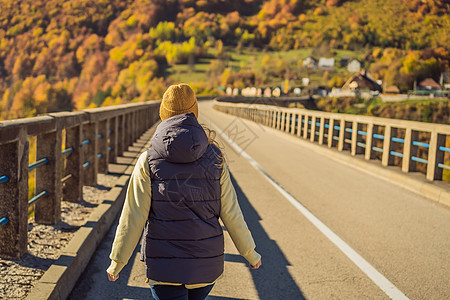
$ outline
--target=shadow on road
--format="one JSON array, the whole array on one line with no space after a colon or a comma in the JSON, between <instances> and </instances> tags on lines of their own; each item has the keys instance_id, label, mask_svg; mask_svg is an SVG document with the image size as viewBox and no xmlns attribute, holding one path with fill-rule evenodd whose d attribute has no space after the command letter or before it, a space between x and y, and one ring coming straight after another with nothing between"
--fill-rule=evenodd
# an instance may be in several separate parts
<instances>
[{"instance_id":1,"label":"shadow on road","mask_svg":"<svg viewBox=\"0 0 450 300\"><path fill-rule=\"evenodd\" d=\"M142 272L132 272L133 264L139 252L140 246L136 247L128 263L120 273L119 279L113 283L107 280L106 269L110 264L109 256L118 222L118 217L106 236L99 246L84 272L69 297L70 300L87 299L153 299L149 288L145 283L144 265L140 265ZM258 270L252 270L251 274L260 299L305 299L301 291L290 274L287 268L290 264L275 241L271 239L260 224L261 218L253 207L235 179L231 176L232 181L239 199L240 206L257 245L257 250L262 256L262 267ZM225 254L225 261L248 264L241 256L232 254ZM243 300L238 298L216 296L208 296L208 300Z\"/></svg>"},{"instance_id":2,"label":"shadow on road","mask_svg":"<svg viewBox=\"0 0 450 300\"><path fill-rule=\"evenodd\" d=\"M120 273L119 279L114 283L107 280L106 269L110 263L109 255L116 230L118 222L118 217L113 224L114 224L107 234L89 263L73 290L68 299L70 300L89 299L153 299L149 287L145 287L144 278L131 280L135 283L142 284L142 287L134 286L130 286L131 274L132 267L136 257L139 253L140 245L135 249L128 263Z\"/></svg>"},{"instance_id":3,"label":"shadow on road","mask_svg":"<svg viewBox=\"0 0 450 300\"><path fill-rule=\"evenodd\" d=\"M302 292L293 279L287 268L290 264L275 241L270 239L260 223L261 218L256 211L232 175L230 174L233 185L236 191L241 209L243 212L245 219L257 246L256 250L262 255L262 266L257 270L252 270L251 274L260 299L305 299ZM227 261L240 262L245 260L239 256L226 254L225 259ZM230 298L209 297L208 299L234 299Z\"/></svg>"}]
</instances>

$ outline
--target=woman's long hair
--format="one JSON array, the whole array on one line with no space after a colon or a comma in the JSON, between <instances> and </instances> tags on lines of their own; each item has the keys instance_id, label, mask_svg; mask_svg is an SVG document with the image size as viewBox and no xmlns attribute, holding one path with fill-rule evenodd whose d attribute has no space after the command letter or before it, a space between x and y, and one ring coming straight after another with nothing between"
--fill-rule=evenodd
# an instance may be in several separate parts
<instances>
[{"instance_id":1,"label":"woman's long hair","mask_svg":"<svg viewBox=\"0 0 450 300\"><path fill-rule=\"evenodd\" d=\"M216 139L217 134L215 130L208 128L205 124L201 124L208 138L208 140L209 144L215 146L219 151L219 153L214 152L219 162L219 163L215 165L219 168L223 168L224 165L226 161L225 156L225 154L223 150L223 146L219 144L219 143Z\"/></svg>"}]
</instances>

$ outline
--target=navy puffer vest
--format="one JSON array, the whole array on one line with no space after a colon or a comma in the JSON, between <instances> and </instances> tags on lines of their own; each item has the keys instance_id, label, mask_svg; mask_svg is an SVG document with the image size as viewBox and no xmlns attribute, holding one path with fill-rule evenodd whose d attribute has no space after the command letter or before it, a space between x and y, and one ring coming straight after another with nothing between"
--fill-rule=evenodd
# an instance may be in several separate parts
<instances>
[{"instance_id":1,"label":"navy puffer vest","mask_svg":"<svg viewBox=\"0 0 450 300\"><path fill-rule=\"evenodd\" d=\"M223 272L224 258L224 247L223 232L218 220L221 206L220 198L221 194L220 179L222 172L222 168L218 166L220 150L208 143L208 139L203 129L199 124L194 114L190 113L172 117L162 122L158 127L151 141L151 146L148 150L148 158L151 180L152 195L150 212L145 229L141 257L145 261L147 278L158 281L188 284L207 283L215 281Z\"/></svg>"}]
</instances>

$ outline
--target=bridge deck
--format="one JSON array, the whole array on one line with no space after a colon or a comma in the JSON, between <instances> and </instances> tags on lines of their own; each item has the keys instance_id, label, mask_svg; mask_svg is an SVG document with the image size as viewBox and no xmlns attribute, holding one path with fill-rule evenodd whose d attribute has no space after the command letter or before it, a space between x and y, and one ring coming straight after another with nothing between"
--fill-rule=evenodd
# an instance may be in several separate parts
<instances>
[{"instance_id":1,"label":"bridge deck","mask_svg":"<svg viewBox=\"0 0 450 300\"><path fill-rule=\"evenodd\" d=\"M263 266L258 270L250 270L237 252L227 234L225 273L213 289L210 299L333 299L388 299L387 295L371 278L375 271L380 273L396 288L411 299L450 299L450 259L450 210L384 180L315 152L308 142L247 121L243 121L213 110L211 102L201 102L200 107L201 121L206 124L211 120L242 148L249 156L238 153L225 142L223 142L242 209L263 259ZM149 297L150 293L145 283L143 265L139 262L138 255L134 255L116 283L108 283L104 272L109 263L108 256L116 228L112 228L100 247L71 295L72 299L141 299ZM277 182L365 260L373 269L363 271L298 210L248 162L249 157L253 158L273 180Z\"/></svg>"}]
</instances>

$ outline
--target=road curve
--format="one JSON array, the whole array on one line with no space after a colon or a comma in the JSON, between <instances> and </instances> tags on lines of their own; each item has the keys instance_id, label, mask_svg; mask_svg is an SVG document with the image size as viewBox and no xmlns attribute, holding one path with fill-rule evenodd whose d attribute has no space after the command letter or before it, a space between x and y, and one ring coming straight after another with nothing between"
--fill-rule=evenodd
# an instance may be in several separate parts
<instances>
[{"instance_id":1,"label":"road curve","mask_svg":"<svg viewBox=\"0 0 450 300\"><path fill-rule=\"evenodd\" d=\"M261 253L263 265L259 270L250 270L244 260L239 256L227 234L226 241L225 272L212 291L210 299L389 299L388 295L367 273L362 271L354 262L283 196L277 188L267 180L268 176L301 204L404 295L411 299L450 299L450 209L435 203L361 170L348 166L314 151L314 146L309 142L272 129L213 110L211 101L200 101L200 121L210 127L219 129L218 138L224 147L242 210L257 244L257 251ZM72 293L71 299L140 299L149 298L150 293L144 282L144 269L135 254L116 284L107 282L104 271L108 264L108 256L116 228L112 228L100 247ZM245 155L231 147L220 134L225 134L245 151ZM249 161L249 157L263 169L266 176L257 171Z\"/></svg>"}]
</instances>

